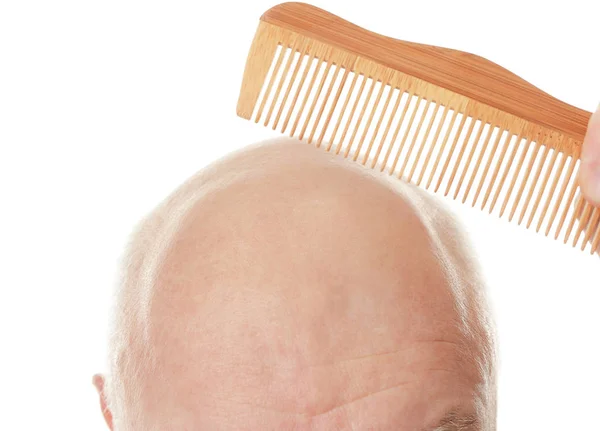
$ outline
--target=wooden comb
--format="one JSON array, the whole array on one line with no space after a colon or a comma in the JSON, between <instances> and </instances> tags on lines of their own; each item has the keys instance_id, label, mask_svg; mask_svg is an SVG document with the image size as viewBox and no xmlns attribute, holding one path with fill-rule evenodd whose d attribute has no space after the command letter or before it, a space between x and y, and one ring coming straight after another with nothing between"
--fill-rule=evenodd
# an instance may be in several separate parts
<instances>
[{"instance_id":1,"label":"wooden comb","mask_svg":"<svg viewBox=\"0 0 600 431\"><path fill-rule=\"evenodd\" d=\"M552 97L509 71L486 59L460 51L396 40L370 32L316 7L300 3L284 3L269 10L262 17L248 56L237 108L240 117L258 122L362 164L451 197L517 222L558 239L594 253L600 249L600 209L577 197L581 146L591 114Z\"/></svg>"}]
</instances>

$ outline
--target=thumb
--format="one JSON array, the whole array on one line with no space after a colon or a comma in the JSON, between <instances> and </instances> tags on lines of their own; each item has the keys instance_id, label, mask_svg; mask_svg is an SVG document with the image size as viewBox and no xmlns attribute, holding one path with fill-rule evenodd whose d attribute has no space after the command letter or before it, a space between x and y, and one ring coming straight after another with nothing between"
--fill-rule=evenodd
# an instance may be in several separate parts
<instances>
[{"instance_id":1,"label":"thumb","mask_svg":"<svg viewBox=\"0 0 600 431\"><path fill-rule=\"evenodd\" d=\"M586 199L591 203L600 206L600 105L597 111L593 114L589 123L587 134L584 140L581 158L580 179L582 192Z\"/></svg>"}]
</instances>

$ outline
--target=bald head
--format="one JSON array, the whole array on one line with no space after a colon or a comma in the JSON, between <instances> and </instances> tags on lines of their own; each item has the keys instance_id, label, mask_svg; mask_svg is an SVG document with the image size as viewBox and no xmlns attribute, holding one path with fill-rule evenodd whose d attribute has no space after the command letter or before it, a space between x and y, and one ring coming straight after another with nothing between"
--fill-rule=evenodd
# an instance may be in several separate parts
<instances>
[{"instance_id":1,"label":"bald head","mask_svg":"<svg viewBox=\"0 0 600 431\"><path fill-rule=\"evenodd\" d=\"M96 379L107 405L106 416L116 431L217 430L495 430L495 381L493 337L480 278L458 227L438 203L414 187L391 180L338 157L299 142L275 141L245 149L207 167L181 187L146 218L134 234L127 254L118 297L109 380Z\"/></svg>"}]
</instances>

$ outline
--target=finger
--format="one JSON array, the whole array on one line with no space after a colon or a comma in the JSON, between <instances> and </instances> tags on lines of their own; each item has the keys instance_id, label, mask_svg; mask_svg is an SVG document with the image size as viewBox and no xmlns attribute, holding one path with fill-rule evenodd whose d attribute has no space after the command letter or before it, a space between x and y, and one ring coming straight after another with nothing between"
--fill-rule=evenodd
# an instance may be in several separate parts
<instances>
[{"instance_id":1,"label":"finger","mask_svg":"<svg viewBox=\"0 0 600 431\"><path fill-rule=\"evenodd\" d=\"M582 191L587 200L595 205L600 206L600 105L597 111L592 116L589 123L587 134L584 140L581 159L580 178Z\"/></svg>"}]
</instances>

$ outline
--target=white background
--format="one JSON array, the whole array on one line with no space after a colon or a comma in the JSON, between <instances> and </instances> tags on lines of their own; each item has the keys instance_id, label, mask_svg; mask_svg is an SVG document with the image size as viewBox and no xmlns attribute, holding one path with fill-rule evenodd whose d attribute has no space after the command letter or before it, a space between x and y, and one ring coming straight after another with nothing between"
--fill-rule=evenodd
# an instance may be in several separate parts
<instances>
[{"instance_id":1,"label":"white background","mask_svg":"<svg viewBox=\"0 0 600 431\"><path fill-rule=\"evenodd\" d=\"M247 52L260 15L275 3L267 1L46 1L4 0L0 2L0 280L0 428L7 430L104 430L91 379L92 373L104 370L106 326L116 263L128 232L137 219L192 173L227 152L274 135L235 116L235 107ZM471 233L487 275L499 329L501 351L499 430L532 430L597 429L600 400L600 260L461 205L452 205ZM591 111L600 99L599 14L591 9L593 1L543 2L539 1L376 1L357 2L320 0L314 3L366 28L402 39L449 47L480 54L504 66L557 97Z\"/></svg>"}]
</instances>

